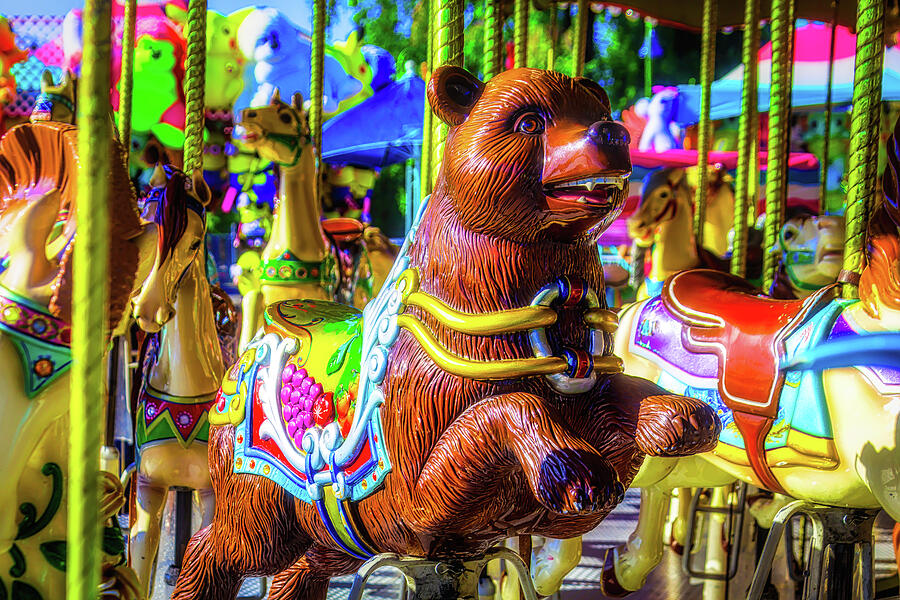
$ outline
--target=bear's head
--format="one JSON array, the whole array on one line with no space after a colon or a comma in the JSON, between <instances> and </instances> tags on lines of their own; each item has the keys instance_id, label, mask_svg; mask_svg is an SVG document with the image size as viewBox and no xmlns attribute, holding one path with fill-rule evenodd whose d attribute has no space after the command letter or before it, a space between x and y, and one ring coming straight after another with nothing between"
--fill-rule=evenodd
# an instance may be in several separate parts
<instances>
[{"instance_id":1,"label":"bear's head","mask_svg":"<svg viewBox=\"0 0 900 600\"><path fill-rule=\"evenodd\" d=\"M436 197L451 203L461 226L471 231L524 243L547 241L571 242L589 236L595 237L618 216L626 199L627 179L630 174L629 135L624 126L611 120L609 99L602 87L587 78L572 78L556 72L532 69L518 69L502 72L485 84L463 69L451 66L438 67L428 84L427 95L434 114L450 126L435 192Z\"/></svg>"}]
</instances>

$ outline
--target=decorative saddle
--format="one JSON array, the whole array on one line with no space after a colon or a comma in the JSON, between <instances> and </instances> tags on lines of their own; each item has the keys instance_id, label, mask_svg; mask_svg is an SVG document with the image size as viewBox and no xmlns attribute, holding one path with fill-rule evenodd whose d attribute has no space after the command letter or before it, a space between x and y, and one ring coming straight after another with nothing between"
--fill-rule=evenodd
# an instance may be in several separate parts
<instances>
[{"instance_id":1,"label":"decorative saddle","mask_svg":"<svg viewBox=\"0 0 900 600\"><path fill-rule=\"evenodd\" d=\"M716 453L733 462L750 465L763 487L778 491L782 488L772 473L770 463L815 465L823 469L836 464L837 458L821 385L814 376L796 373L785 375L778 367L786 359L826 338L843 305L835 301L835 286L827 287L803 300L782 301L759 296L754 287L742 279L718 271L696 270L678 273L667 280L660 298L647 302L639 316L630 341L631 351L656 363L664 371L658 383L669 390L702 399L715 407L725 426Z\"/></svg>"}]
</instances>

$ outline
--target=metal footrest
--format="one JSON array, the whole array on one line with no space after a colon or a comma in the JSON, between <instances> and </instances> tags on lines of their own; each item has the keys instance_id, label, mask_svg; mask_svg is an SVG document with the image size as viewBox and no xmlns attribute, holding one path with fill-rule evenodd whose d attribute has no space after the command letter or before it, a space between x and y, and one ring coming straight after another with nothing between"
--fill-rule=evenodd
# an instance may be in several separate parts
<instances>
[{"instance_id":1,"label":"metal footrest","mask_svg":"<svg viewBox=\"0 0 900 600\"><path fill-rule=\"evenodd\" d=\"M503 559L507 565L517 573L525 600L537 600L537 596L528 570L519 555L507 548L493 548L484 555L467 561L458 560L434 561L422 558L401 556L391 553L380 554L366 561L356 574L348 600L361 600L367 579L378 569L384 567L392 567L401 571L405 579L409 600L478 600L479 579L487 563L493 560Z\"/></svg>"},{"instance_id":2,"label":"metal footrest","mask_svg":"<svg viewBox=\"0 0 900 600\"><path fill-rule=\"evenodd\" d=\"M700 498L705 490L710 490L710 501L714 492L711 488L698 488L693 495L688 520L685 546L682 558L683 571L691 577L701 579L723 581L732 579L737 573L740 553L736 550L741 547L747 488L746 483L740 482L736 484L736 502L721 507L700 504ZM697 514L705 514L722 515L726 518L725 537L727 544L726 552L728 559L728 565L725 573L711 572L694 568L692 562L692 557L696 548L698 522Z\"/></svg>"},{"instance_id":3,"label":"metal footrest","mask_svg":"<svg viewBox=\"0 0 900 600\"><path fill-rule=\"evenodd\" d=\"M873 556L872 529L878 509L853 509L824 506L801 500L786 505L775 517L756 570L747 600L760 600L771 569L777 546L784 537L787 524L793 516L801 514L807 517L812 527L811 549L808 565L804 572L804 586L802 598L806 600L850 600L856 597L866 600L874 598L875 591L872 566Z\"/></svg>"}]
</instances>

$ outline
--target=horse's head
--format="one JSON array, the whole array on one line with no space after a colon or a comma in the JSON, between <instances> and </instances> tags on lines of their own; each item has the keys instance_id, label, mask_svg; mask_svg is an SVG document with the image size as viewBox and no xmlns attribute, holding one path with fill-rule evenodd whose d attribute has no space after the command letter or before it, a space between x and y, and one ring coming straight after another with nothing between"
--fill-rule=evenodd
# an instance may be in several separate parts
<instances>
[{"instance_id":1,"label":"horse's head","mask_svg":"<svg viewBox=\"0 0 900 600\"><path fill-rule=\"evenodd\" d=\"M628 130L611 120L608 95L597 83L585 78L572 78L555 72L532 69L516 69L503 72L484 84L462 68L445 66L434 71L427 88L428 101L437 116L451 127L434 194L449 199L461 225L471 231L524 243L544 240L570 242L583 238L586 232L596 236L616 218L625 203L627 179L631 171Z\"/></svg>"},{"instance_id":2,"label":"horse's head","mask_svg":"<svg viewBox=\"0 0 900 600\"><path fill-rule=\"evenodd\" d=\"M685 170L680 168L671 168L652 172L644 180L640 202L637 210L627 221L628 234L638 243L647 246L652 245L654 233L660 225L673 219L679 211L688 210L690 206L690 192L685 180Z\"/></svg>"},{"instance_id":3,"label":"horse's head","mask_svg":"<svg viewBox=\"0 0 900 600\"><path fill-rule=\"evenodd\" d=\"M258 152L263 159L285 165L292 165L296 164L303 149L309 145L309 132L305 113L302 108L302 97L298 94L294 94L290 105L281 101L278 90L276 89L268 106L244 109L241 113L241 120L235 134L248 149Z\"/></svg>"},{"instance_id":4,"label":"horse's head","mask_svg":"<svg viewBox=\"0 0 900 600\"><path fill-rule=\"evenodd\" d=\"M149 275L142 285L134 302L133 314L141 328L150 332L158 331L173 315L178 284L201 250L206 229L205 209L210 200L210 192L198 170L190 177L170 167L161 165L156 168L150 183L152 188L146 200L144 214L158 226L157 252Z\"/></svg>"},{"instance_id":5,"label":"horse's head","mask_svg":"<svg viewBox=\"0 0 900 600\"><path fill-rule=\"evenodd\" d=\"M70 71L65 71L59 85L54 84L53 77L49 70L44 70L41 81L41 93L36 99L34 108L29 119L31 122L44 121L51 121L71 124L75 123L76 78Z\"/></svg>"},{"instance_id":6,"label":"horse's head","mask_svg":"<svg viewBox=\"0 0 900 600\"><path fill-rule=\"evenodd\" d=\"M843 257L844 218L834 216L814 216L807 214L798 214L788 219L780 232L779 241L786 273L796 296L802 296L804 290L808 292L835 282L841 269Z\"/></svg>"}]
</instances>

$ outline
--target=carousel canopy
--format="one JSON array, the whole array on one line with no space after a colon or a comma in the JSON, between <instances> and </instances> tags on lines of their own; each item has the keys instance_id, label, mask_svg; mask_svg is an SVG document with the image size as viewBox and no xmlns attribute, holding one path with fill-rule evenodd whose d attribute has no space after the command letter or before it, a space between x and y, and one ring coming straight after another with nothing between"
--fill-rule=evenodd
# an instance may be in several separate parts
<instances>
[{"instance_id":1,"label":"carousel canopy","mask_svg":"<svg viewBox=\"0 0 900 600\"><path fill-rule=\"evenodd\" d=\"M793 108L822 106L826 104L831 26L823 24L811 23L797 28L795 36L792 104ZM856 42L856 36L844 27L838 27L835 38L832 101L835 105L848 104L852 101ZM741 112L741 100L744 66L740 65L712 85L711 109L710 118L715 120L738 116ZM701 89L699 85L678 85L679 94L675 119L681 126L699 122ZM890 47L885 50L882 94L883 100L900 100L900 47ZM758 93L759 112L768 112L770 91L772 60L772 45L768 43L759 50Z\"/></svg>"},{"instance_id":2,"label":"carousel canopy","mask_svg":"<svg viewBox=\"0 0 900 600\"><path fill-rule=\"evenodd\" d=\"M323 127L323 160L330 163L350 165L369 168L380 168L412 158L418 154L422 143L425 94L425 82L411 71L408 65L407 71L399 81L392 82L358 105L339 114L326 122Z\"/></svg>"}]
</instances>

